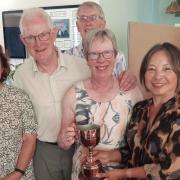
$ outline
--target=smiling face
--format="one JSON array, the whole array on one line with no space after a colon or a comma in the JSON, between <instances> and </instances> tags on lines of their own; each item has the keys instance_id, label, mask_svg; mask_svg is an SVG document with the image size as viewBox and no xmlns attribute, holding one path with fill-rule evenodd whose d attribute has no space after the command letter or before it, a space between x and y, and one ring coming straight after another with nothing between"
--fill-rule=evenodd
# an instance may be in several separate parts
<instances>
[{"instance_id":1,"label":"smiling face","mask_svg":"<svg viewBox=\"0 0 180 180\"><path fill-rule=\"evenodd\" d=\"M81 19L77 20L76 24L77 26L77 28L81 35L81 36L83 40L87 32L93 29L100 28L104 28L106 24L105 20L104 20L98 17L100 17L100 12L95 8L88 6L84 6L82 7L81 7L78 13L78 16L81 17L91 17L95 16L99 18L94 19L90 19L90 18L85 20Z\"/></svg>"},{"instance_id":2,"label":"smiling face","mask_svg":"<svg viewBox=\"0 0 180 180\"><path fill-rule=\"evenodd\" d=\"M89 47L87 62L90 68L92 77L99 78L99 79L104 78L106 78L112 75L112 73L115 61L115 55L112 43L109 39L105 38L106 39L97 39L93 40L93 41L90 48Z\"/></svg>"},{"instance_id":3,"label":"smiling face","mask_svg":"<svg viewBox=\"0 0 180 180\"><path fill-rule=\"evenodd\" d=\"M24 32L20 37L21 37L21 39L28 50L29 54L38 62L41 63L48 60L52 57L52 53L54 52L54 42L56 38L57 33L57 29L55 28L50 28L48 23L46 19L41 16L36 16L38 17L34 17L24 20L23 25L24 29L23 33ZM40 40L40 38L36 36L41 36L47 33L49 33L49 37L45 40ZM34 38L34 42L31 42L31 43L25 38Z\"/></svg>"},{"instance_id":4,"label":"smiling face","mask_svg":"<svg viewBox=\"0 0 180 180\"><path fill-rule=\"evenodd\" d=\"M168 56L166 52L162 50L157 52L151 57L147 69L145 73L145 82L146 88L154 95L152 96L161 97L165 100L167 100L175 95L176 90L177 86L177 76L175 72L174 72Z\"/></svg>"}]
</instances>

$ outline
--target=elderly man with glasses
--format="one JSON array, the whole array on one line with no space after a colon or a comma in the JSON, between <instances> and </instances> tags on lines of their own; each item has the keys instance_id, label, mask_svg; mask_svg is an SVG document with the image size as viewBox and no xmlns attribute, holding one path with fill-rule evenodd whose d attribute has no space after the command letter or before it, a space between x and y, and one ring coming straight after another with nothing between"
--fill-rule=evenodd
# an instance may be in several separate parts
<instances>
[{"instance_id":1,"label":"elderly man with glasses","mask_svg":"<svg viewBox=\"0 0 180 180\"><path fill-rule=\"evenodd\" d=\"M90 1L86 1L80 5L77 11L77 20L76 22L77 28L80 34L82 39L82 43L81 43L77 46L70 49L64 52L67 54L73 55L78 57L82 57L82 59L84 59L83 48L83 42L85 38L86 33L91 30L93 29L100 28L105 28L106 24L106 22L103 10L100 5L94 2ZM131 72L127 70L126 61L124 56L122 52L118 52L118 54L116 58L116 62L114 66L113 74L117 76L119 76L120 82L120 86L122 90L128 90L133 88L136 84L136 78Z\"/></svg>"},{"instance_id":2,"label":"elderly man with glasses","mask_svg":"<svg viewBox=\"0 0 180 180\"><path fill-rule=\"evenodd\" d=\"M62 54L54 45L57 35L58 29L54 27L52 21L46 12L40 8L24 9L20 22L21 39L28 51L30 56L29 58L25 60L24 64L19 67L15 73L14 77L16 86L27 92L33 104L35 113L38 123L38 130L37 145L34 160L34 171L37 180L71 180L72 158L74 151L74 147L73 147L66 151L57 147L57 136L60 129L61 111L61 102L65 92L75 81L88 77L89 71L85 61L76 60L76 57L70 56L66 54Z\"/></svg>"}]
</instances>

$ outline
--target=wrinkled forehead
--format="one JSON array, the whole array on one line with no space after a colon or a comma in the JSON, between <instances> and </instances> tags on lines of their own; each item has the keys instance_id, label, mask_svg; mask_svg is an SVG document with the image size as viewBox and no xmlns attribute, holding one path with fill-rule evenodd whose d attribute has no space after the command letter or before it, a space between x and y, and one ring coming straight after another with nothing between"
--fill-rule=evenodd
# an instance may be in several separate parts
<instances>
[{"instance_id":1,"label":"wrinkled forehead","mask_svg":"<svg viewBox=\"0 0 180 180\"><path fill-rule=\"evenodd\" d=\"M38 31L45 31L50 29L51 27L47 19L41 15L37 15L35 16L31 16L30 18L30 16L23 19L22 26L23 30L22 34L36 33Z\"/></svg>"},{"instance_id":2,"label":"wrinkled forehead","mask_svg":"<svg viewBox=\"0 0 180 180\"><path fill-rule=\"evenodd\" d=\"M100 15L100 12L98 8L94 6L90 6L84 5L85 6L80 7L78 11L77 10L77 15L83 15L87 16L88 15Z\"/></svg>"},{"instance_id":3,"label":"wrinkled forehead","mask_svg":"<svg viewBox=\"0 0 180 180\"><path fill-rule=\"evenodd\" d=\"M50 26L48 22L45 18L39 17L33 17L35 18L31 17L33 18L28 18L24 20L22 24L23 26L23 35L36 35L40 33L44 32L50 29Z\"/></svg>"}]
</instances>

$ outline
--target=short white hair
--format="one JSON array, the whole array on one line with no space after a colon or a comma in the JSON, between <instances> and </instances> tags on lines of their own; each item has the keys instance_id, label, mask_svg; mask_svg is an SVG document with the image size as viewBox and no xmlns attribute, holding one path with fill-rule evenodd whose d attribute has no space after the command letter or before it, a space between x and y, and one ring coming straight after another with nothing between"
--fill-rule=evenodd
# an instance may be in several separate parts
<instances>
[{"instance_id":1,"label":"short white hair","mask_svg":"<svg viewBox=\"0 0 180 180\"><path fill-rule=\"evenodd\" d=\"M23 12L20 19L19 26L21 34L25 33L24 32L24 28L23 25L24 21L35 18L35 17L39 17L39 16L45 19L45 21L46 19L49 27L49 28L53 28L53 24L52 20L48 14L44 9L40 8L30 8L23 10Z\"/></svg>"}]
</instances>

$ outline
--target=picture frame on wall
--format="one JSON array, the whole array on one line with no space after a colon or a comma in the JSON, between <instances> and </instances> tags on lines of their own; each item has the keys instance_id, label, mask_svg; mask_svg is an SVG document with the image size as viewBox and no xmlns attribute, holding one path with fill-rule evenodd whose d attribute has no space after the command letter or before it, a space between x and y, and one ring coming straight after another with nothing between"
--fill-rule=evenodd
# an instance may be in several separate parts
<instances>
[{"instance_id":1,"label":"picture frame on wall","mask_svg":"<svg viewBox=\"0 0 180 180\"><path fill-rule=\"evenodd\" d=\"M57 20L53 22L55 26L57 26L59 30L58 29L57 38L69 38L70 36L70 30L69 23L69 19L59 19L61 20Z\"/></svg>"}]
</instances>

